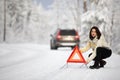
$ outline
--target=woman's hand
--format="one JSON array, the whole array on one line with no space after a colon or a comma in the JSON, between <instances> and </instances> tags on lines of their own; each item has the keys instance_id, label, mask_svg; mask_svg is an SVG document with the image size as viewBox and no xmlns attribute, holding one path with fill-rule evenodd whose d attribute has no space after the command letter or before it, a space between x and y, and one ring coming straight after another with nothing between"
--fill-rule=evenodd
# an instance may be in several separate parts
<instances>
[{"instance_id":1,"label":"woman's hand","mask_svg":"<svg viewBox=\"0 0 120 80\"><path fill-rule=\"evenodd\" d=\"M85 64L87 65L89 62L89 60L87 59Z\"/></svg>"}]
</instances>

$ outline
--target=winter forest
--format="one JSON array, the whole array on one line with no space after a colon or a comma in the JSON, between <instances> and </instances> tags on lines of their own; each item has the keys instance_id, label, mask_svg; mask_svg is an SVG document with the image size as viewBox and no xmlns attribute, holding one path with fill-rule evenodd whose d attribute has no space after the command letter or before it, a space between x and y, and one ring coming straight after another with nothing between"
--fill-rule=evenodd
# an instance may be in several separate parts
<instances>
[{"instance_id":1,"label":"winter forest","mask_svg":"<svg viewBox=\"0 0 120 80\"><path fill-rule=\"evenodd\" d=\"M89 31L90 28L95 25L98 26L105 36L108 42L111 46L113 50L114 51L119 54L120 54L120 48L119 50L120 44L120 38L119 33L120 29L119 24L120 26L120 15L119 17L120 11L120 5L119 7L120 1L118 0L53 0L52 4L48 6L46 7L48 8L43 7L42 3L36 1L38 0L0 0L0 43L32 43L45 44L49 44L50 36L50 34L54 32L57 28L73 28L79 31L81 42L80 44L84 44L84 42L89 38L87 38Z\"/></svg>"}]
</instances>

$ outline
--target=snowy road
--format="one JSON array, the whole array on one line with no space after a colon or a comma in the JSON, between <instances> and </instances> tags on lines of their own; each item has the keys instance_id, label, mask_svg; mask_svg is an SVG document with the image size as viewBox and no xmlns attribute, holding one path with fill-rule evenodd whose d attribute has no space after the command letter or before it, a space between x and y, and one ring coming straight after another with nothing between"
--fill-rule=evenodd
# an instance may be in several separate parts
<instances>
[{"instance_id":1,"label":"snowy road","mask_svg":"<svg viewBox=\"0 0 120 80\"><path fill-rule=\"evenodd\" d=\"M57 50L51 50L49 49L49 45L27 44L0 44L0 80L120 80L120 75L119 77L120 71L120 66L119 62L120 60L120 56L118 55L113 54L111 58L105 60L108 61L108 62L105 67L106 68L96 69L92 70L87 68L84 66L80 68L80 66L83 64L68 64L68 68L61 68L65 63L72 51L70 48L60 48ZM86 56L89 54L86 53L83 55L86 59ZM93 63L91 62L88 66Z\"/></svg>"}]
</instances>

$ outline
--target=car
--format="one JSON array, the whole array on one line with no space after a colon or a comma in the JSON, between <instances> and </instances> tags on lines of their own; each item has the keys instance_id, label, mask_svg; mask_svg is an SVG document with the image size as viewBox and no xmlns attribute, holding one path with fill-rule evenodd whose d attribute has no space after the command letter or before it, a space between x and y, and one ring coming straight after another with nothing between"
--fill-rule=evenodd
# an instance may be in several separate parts
<instances>
[{"instance_id":1,"label":"car","mask_svg":"<svg viewBox=\"0 0 120 80\"><path fill-rule=\"evenodd\" d=\"M58 49L60 47L71 47L72 49L77 45L79 48L80 38L80 37L78 33L75 29L57 29L54 34L51 34L50 44L50 48L53 49Z\"/></svg>"}]
</instances>

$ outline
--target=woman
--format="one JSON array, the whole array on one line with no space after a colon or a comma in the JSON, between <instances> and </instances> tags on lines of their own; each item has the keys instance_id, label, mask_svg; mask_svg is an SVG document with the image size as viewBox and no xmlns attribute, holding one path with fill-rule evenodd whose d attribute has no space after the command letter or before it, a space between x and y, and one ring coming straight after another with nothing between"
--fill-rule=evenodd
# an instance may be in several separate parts
<instances>
[{"instance_id":1,"label":"woman","mask_svg":"<svg viewBox=\"0 0 120 80\"><path fill-rule=\"evenodd\" d=\"M81 49L81 52L84 53L84 52L90 50L88 49L92 48L93 52L91 53L86 61L86 65L87 64L91 61L94 60L94 65L89 67L89 68L93 69L97 69L103 67L104 67L104 66L106 63L106 61L102 60L111 56L112 52L107 43L104 37L96 26L93 26L90 31L89 33L89 37L90 39L85 47Z\"/></svg>"}]
</instances>

